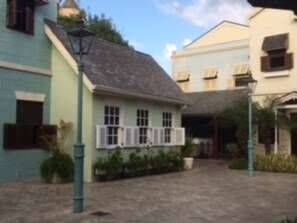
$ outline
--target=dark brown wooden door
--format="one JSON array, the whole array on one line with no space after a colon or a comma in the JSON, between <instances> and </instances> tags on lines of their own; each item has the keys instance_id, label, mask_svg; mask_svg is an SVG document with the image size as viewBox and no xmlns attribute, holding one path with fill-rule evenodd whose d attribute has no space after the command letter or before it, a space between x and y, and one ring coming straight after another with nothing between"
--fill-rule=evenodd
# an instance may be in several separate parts
<instances>
[{"instance_id":1,"label":"dark brown wooden door","mask_svg":"<svg viewBox=\"0 0 297 223\"><path fill-rule=\"evenodd\" d=\"M291 154L293 155L297 155L297 128L295 128L291 130ZM297 122L297 113L291 113L291 120L295 120L293 121Z\"/></svg>"}]
</instances>

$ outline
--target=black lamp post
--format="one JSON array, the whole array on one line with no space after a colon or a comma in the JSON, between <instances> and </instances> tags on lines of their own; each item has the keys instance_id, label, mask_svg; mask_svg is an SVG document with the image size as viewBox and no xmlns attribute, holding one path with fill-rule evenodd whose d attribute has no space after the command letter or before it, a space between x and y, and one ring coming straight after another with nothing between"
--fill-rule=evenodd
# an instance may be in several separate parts
<instances>
[{"instance_id":1,"label":"black lamp post","mask_svg":"<svg viewBox=\"0 0 297 223\"><path fill-rule=\"evenodd\" d=\"M77 141L74 147L75 168L74 179L74 186L73 209L73 213L79 213L83 212L83 180L84 158L84 149L85 145L82 142L82 127L83 93L83 68L84 68L82 60L82 56L88 54L93 38L93 33L89 31L84 28L84 22L82 19L77 22L79 28L68 31L67 33L72 49L75 54L79 55L78 72L78 88L77 119Z\"/></svg>"},{"instance_id":2,"label":"black lamp post","mask_svg":"<svg viewBox=\"0 0 297 223\"><path fill-rule=\"evenodd\" d=\"M252 136L252 94L254 93L257 83L257 82L252 76L251 72L250 71L248 77L244 79L246 90L246 91L248 95L248 140L247 144L248 148L248 166L249 176L254 176L254 160L253 162L254 156L254 148Z\"/></svg>"}]
</instances>

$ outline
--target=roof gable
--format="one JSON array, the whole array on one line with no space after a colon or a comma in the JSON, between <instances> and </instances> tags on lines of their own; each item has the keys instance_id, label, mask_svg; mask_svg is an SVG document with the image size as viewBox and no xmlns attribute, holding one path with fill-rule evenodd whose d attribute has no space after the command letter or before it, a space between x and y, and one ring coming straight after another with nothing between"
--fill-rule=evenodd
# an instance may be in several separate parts
<instances>
[{"instance_id":1,"label":"roof gable","mask_svg":"<svg viewBox=\"0 0 297 223\"><path fill-rule=\"evenodd\" d=\"M228 42L241 40L248 39L249 37L249 27L244 25L239 24L227 21L223 21L223 22L219 24L203 35L185 47L185 49L195 48L205 46L223 43Z\"/></svg>"},{"instance_id":2,"label":"roof gable","mask_svg":"<svg viewBox=\"0 0 297 223\"><path fill-rule=\"evenodd\" d=\"M138 95L147 98L154 98L160 101L170 101L176 104L183 104L188 103L188 98L177 85L156 62L151 56L114 43L109 42L96 38L94 38L89 54L84 56L85 74L93 86L94 91L112 91L122 95ZM57 38L64 48L73 59L77 60L71 49L66 32L62 27L51 21L46 20L46 24Z\"/></svg>"}]
</instances>

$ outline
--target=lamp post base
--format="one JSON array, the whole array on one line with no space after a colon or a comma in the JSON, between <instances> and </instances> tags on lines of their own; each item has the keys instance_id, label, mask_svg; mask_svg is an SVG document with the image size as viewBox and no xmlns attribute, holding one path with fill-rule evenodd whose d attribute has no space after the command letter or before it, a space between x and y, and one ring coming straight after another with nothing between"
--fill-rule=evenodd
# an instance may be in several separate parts
<instances>
[{"instance_id":1,"label":"lamp post base","mask_svg":"<svg viewBox=\"0 0 297 223\"><path fill-rule=\"evenodd\" d=\"M253 150L253 144L252 140L248 140L248 168L249 176L252 177L254 176L254 166L253 157L254 159Z\"/></svg>"},{"instance_id":2,"label":"lamp post base","mask_svg":"<svg viewBox=\"0 0 297 223\"><path fill-rule=\"evenodd\" d=\"M79 213L83 212L83 199L84 201L83 192L83 178L84 158L84 149L85 145L81 143L78 143L74 145L74 153L75 163L74 188L73 207L73 212L75 213Z\"/></svg>"}]
</instances>

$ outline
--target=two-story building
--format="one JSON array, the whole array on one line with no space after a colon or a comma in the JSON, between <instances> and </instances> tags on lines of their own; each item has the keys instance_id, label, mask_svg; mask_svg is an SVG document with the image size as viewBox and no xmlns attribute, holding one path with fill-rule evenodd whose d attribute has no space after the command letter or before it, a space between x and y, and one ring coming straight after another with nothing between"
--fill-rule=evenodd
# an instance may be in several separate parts
<instances>
[{"instance_id":1,"label":"two-story building","mask_svg":"<svg viewBox=\"0 0 297 223\"><path fill-rule=\"evenodd\" d=\"M183 126L187 128L189 133L201 140L208 140L212 145L208 152L210 156L217 157L224 152L224 146L232 140L232 133L222 132L212 120L214 116L239 100L247 100L243 88L241 78L245 77L249 69L258 83L252 99L262 105L267 97L276 99L275 116L283 115L295 120L297 116L296 91L296 62L294 53L297 49L297 17L290 11L270 9L258 9L248 16L250 26L245 26L226 21L221 23L183 49L176 52L172 55L173 69L173 77L178 84L194 102L192 106L183 111ZM273 143L274 153L291 154L297 154L297 139L296 131L276 125L270 132ZM265 150L258 130L259 126L254 127L254 142L257 153Z\"/></svg>"},{"instance_id":2,"label":"two-story building","mask_svg":"<svg viewBox=\"0 0 297 223\"><path fill-rule=\"evenodd\" d=\"M220 154L224 154L225 145L233 140L234 136L232 132L222 131L213 120L214 116L221 112L226 108L238 101L245 99L242 83L240 80L246 76L249 69L249 27L228 21L224 21L182 49L173 53L172 57L173 77L177 83L192 100L193 104L183 111L183 126L187 129L187 133L199 140L200 148L211 157L218 158Z\"/></svg>"},{"instance_id":3,"label":"two-story building","mask_svg":"<svg viewBox=\"0 0 297 223\"><path fill-rule=\"evenodd\" d=\"M0 41L0 182L11 181L36 178L39 174L39 168L40 164L49 154L44 150L40 149L39 140L39 136L46 130L50 122L51 88L51 44L44 32L44 18L56 21L57 3L55 0L2 0L0 3L0 30L1 34Z\"/></svg>"},{"instance_id":4,"label":"two-story building","mask_svg":"<svg viewBox=\"0 0 297 223\"><path fill-rule=\"evenodd\" d=\"M254 100L261 103L269 96L275 98L278 102L275 111L276 115L284 115L292 119L296 119L297 115L297 84L297 67L296 62L297 42L297 17L290 11L270 9L257 9L248 17L250 22L250 68L254 77L258 82L256 90L254 94ZM274 153L291 154L297 155L297 139L296 130L282 127L277 125L271 132L271 136L274 140ZM257 134L254 139L257 149L263 150L263 146Z\"/></svg>"}]
</instances>

